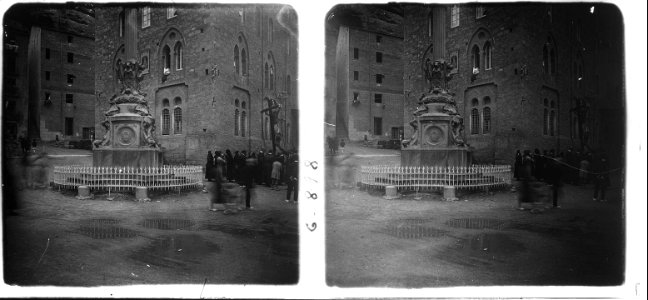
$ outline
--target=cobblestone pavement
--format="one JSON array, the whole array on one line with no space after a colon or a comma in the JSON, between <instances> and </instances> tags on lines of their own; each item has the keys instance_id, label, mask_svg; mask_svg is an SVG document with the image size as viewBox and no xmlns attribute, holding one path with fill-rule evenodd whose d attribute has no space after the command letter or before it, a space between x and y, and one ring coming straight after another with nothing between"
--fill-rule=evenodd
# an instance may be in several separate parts
<instances>
[{"instance_id":1,"label":"cobblestone pavement","mask_svg":"<svg viewBox=\"0 0 648 300\"><path fill-rule=\"evenodd\" d=\"M459 193L460 201L443 201L441 194L405 194L400 199L385 200L382 191L366 191L342 185L329 184L326 203L327 228L326 233L327 284L337 286L437 287L444 286L522 285L562 285L608 286L622 284L624 279L625 249L625 208L622 201L622 191L618 184L608 189L608 202L592 202L593 185L565 185L560 196L560 209L550 209L549 186L537 182L535 191L539 201L524 211L517 210L517 193L508 189L487 193L480 191ZM341 177L339 169L351 169L366 162L367 158L351 157L346 164L327 164L327 173L330 184ZM371 161L375 164L385 164L385 158L378 157Z\"/></svg>"},{"instance_id":2,"label":"cobblestone pavement","mask_svg":"<svg viewBox=\"0 0 648 300\"><path fill-rule=\"evenodd\" d=\"M45 188L17 190L18 214L6 216L4 224L5 281L9 284L30 285L92 286L100 285L193 283L278 284L295 284L298 279L298 253L297 204L284 202L285 187L279 192L259 185L255 190L252 211L242 211L229 215L208 210L209 194L198 191L154 195L151 202L136 202L131 194L111 194L112 201L104 194L95 196L94 200L77 200L74 194Z\"/></svg>"}]
</instances>

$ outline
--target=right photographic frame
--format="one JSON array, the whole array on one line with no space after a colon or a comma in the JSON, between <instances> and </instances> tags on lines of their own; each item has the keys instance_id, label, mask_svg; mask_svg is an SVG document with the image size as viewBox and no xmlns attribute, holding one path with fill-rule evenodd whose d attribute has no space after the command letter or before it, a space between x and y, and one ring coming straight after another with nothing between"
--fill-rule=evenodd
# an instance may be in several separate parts
<instances>
[{"instance_id":1,"label":"right photographic frame","mask_svg":"<svg viewBox=\"0 0 648 300\"><path fill-rule=\"evenodd\" d=\"M326 175L326 278L328 286L353 287L558 286L616 286L624 284L626 276L626 101L623 15L612 3L569 3L352 4L335 6L326 17L325 131Z\"/></svg>"}]
</instances>

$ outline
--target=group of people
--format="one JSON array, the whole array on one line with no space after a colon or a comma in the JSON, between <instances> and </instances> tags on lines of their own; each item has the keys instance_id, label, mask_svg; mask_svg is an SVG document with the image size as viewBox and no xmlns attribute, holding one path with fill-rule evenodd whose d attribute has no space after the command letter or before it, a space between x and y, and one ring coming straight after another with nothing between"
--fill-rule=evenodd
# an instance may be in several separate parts
<instances>
[{"instance_id":1,"label":"group of people","mask_svg":"<svg viewBox=\"0 0 648 300\"><path fill-rule=\"evenodd\" d=\"M336 137L327 136L327 145L329 150L329 154L332 155L336 155L339 151L340 153L344 153L344 149L346 144L343 138L338 140Z\"/></svg>"},{"instance_id":2,"label":"group of people","mask_svg":"<svg viewBox=\"0 0 648 300\"><path fill-rule=\"evenodd\" d=\"M246 195L246 209L253 209L250 202L252 194L252 190L256 184L263 184L269 187L273 190L280 191L279 185L287 184L286 202L290 202L291 196L295 204L298 199L297 193L298 189L298 157L296 152L273 153L272 151L267 151L259 150L258 152L236 151L233 154L228 148L224 153L220 151L208 151L205 169L205 179L213 184L212 199L209 209L215 211L214 204L224 203L223 194L223 183L227 182L234 183L245 187Z\"/></svg>"},{"instance_id":3,"label":"group of people","mask_svg":"<svg viewBox=\"0 0 648 300\"><path fill-rule=\"evenodd\" d=\"M514 179L522 181L520 196L520 202L532 202L532 193L530 183L534 181L546 182L548 184L552 185L553 197L553 206L558 209L558 196L563 183L575 185L594 183L594 190L593 201L605 201L606 190L610 183L610 170L606 154L602 153L596 156L590 152L582 153L574 150L570 147L565 154L562 152L558 153L553 149L540 151L539 149L535 149L532 154L530 150L521 151L517 150L515 159L514 170Z\"/></svg>"}]
</instances>

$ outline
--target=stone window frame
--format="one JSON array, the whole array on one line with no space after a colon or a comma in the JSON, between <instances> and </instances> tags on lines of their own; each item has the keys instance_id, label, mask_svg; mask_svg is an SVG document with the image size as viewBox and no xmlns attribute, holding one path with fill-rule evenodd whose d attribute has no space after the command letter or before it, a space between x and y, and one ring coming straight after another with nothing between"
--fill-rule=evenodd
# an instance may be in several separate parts
<instances>
[{"instance_id":1,"label":"stone window frame","mask_svg":"<svg viewBox=\"0 0 648 300\"><path fill-rule=\"evenodd\" d=\"M143 68L141 74L148 74L150 71L150 51L148 50L144 50L141 55L140 57L140 61L141 65Z\"/></svg>"},{"instance_id":2,"label":"stone window frame","mask_svg":"<svg viewBox=\"0 0 648 300\"><path fill-rule=\"evenodd\" d=\"M485 6L483 5L479 5L475 7L475 19L479 19L483 18L487 16L487 10Z\"/></svg>"},{"instance_id":3,"label":"stone window frame","mask_svg":"<svg viewBox=\"0 0 648 300\"><path fill-rule=\"evenodd\" d=\"M72 86L74 83L74 79L75 81L76 76L72 74L66 74L66 83L68 86Z\"/></svg>"},{"instance_id":4,"label":"stone window frame","mask_svg":"<svg viewBox=\"0 0 648 300\"><path fill-rule=\"evenodd\" d=\"M51 72L49 71L45 71L45 80L48 81L51 79Z\"/></svg>"},{"instance_id":5,"label":"stone window frame","mask_svg":"<svg viewBox=\"0 0 648 300\"><path fill-rule=\"evenodd\" d=\"M450 64L454 66L453 67L450 71L450 74L454 74L458 73L459 69L459 51L455 51L451 53L450 60Z\"/></svg>"},{"instance_id":6,"label":"stone window frame","mask_svg":"<svg viewBox=\"0 0 648 300\"><path fill-rule=\"evenodd\" d=\"M481 124L481 130L482 134L486 135L491 133L492 131L492 112L491 99L489 96L485 96L482 100L483 105L482 103Z\"/></svg>"},{"instance_id":7,"label":"stone window frame","mask_svg":"<svg viewBox=\"0 0 648 300\"><path fill-rule=\"evenodd\" d=\"M171 123L171 128L173 128L173 135L179 135L183 133L183 114L184 102L181 96L177 96L173 98L173 104L172 111L173 113Z\"/></svg>"},{"instance_id":8,"label":"stone window frame","mask_svg":"<svg viewBox=\"0 0 648 300\"><path fill-rule=\"evenodd\" d=\"M276 80L277 76L276 71L277 69L274 57L272 51L269 51L266 56L265 69L266 67L265 74L264 72L265 76L266 90L267 89L271 91L276 91L277 83L276 85Z\"/></svg>"},{"instance_id":9,"label":"stone window frame","mask_svg":"<svg viewBox=\"0 0 648 300\"><path fill-rule=\"evenodd\" d=\"M167 30L158 43L158 54L161 59L159 63L161 67L161 72L164 77L170 75L174 72L179 72L180 76L183 76L185 67L184 62L184 51L186 44L182 33L177 28L172 27ZM165 69L169 71L165 74Z\"/></svg>"},{"instance_id":10,"label":"stone window frame","mask_svg":"<svg viewBox=\"0 0 648 300\"><path fill-rule=\"evenodd\" d=\"M353 74L353 80L355 81L359 81L359 71L355 71L354 69Z\"/></svg>"},{"instance_id":11,"label":"stone window frame","mask_svg":"<svg viewBox=\"0 0 648 300\"><path fill-rule=\"evenodd\" d=\"M170 112L170 104L168 98L164 98L162 101L161 120L162 126L162 130L161 134L164 135L170 135L171 129L171 124L172 122Z\"/></svg>"},{"instance_id":12,"label":"stone window frame","mask_svg":"<svg viewBox=\"0 0 648 300\"><path fill-rule=\"evenodd\" d=\"M67 52L67 63L73 64L74 62L74 53L72 52Z\"/></svg>"},{"instance_id":13,"label":"stone window frame","mask_svg":"<svg viewBox=\"0 0 648 300\"><path fill-rule=\"evenodd\" d=\"M460 26L460 9L459 5L453 5L451 9L451 28L455 28L459 26Z\"/></svg>"},{"instance_id":14,"label":"stone window frame","mask_svg":"<svg viewBox=\"0 0 648 300\"><path fill-rule=\"evenodd\" d=\"M380 85L384 84L385 76L384 74L376 74L375 78L376 84L380 86Z\"/></svg>"},{"instance_id":15,"label":"stone window frame","mask_svg":"<svg viewBox=\"0 0 648 300\"><path fill-rule=\"evenodd\" d=\"M66 93L65 96L65 103L68 104L74 104L74 94L70 93Z\"/></svg>"},{"instance_id":16,"label":"stone window frame","mask_svg":"<svg viewBox=\"0 0 648 300\"><path fill-rule=\"evenodd\" d=\"M383 53L379 51L377 52L376 53L376 63L381 64L383 63Z\"/></svg>"},{"instance_id":17,"label":"stone window frame","mask_svg":"<svg viewBox=\"0 0 648 300\"><path fill-rule=\"evenodd\" d=\"M543 100L543 136L555 136L557 127L557 114L556 112L557 104L555 100L550 101L545 97Z\"/></svg>"},{"instance_id":18,"label":"stone window frame","mask_svg":"<svg viewBox=\"0 0 648 300\"><path fill-rule=\"evenodd\" d=\"M184 67L183 63L184 57L183 52L184 52L183 48L184 48L181 42L182 41L177 41L174 46L174 51L173 51L175 70L177 71L181 71Z\"/></svg>"},{"instance_id":19,"label":"stone window frame","mask_svg":"<svg viewBox=\"0 0 648 300\"><path fill-rule=\"evenodd\" d=\"M359 48L355 47L353 49L353 58L354 60L358 60L359 58Z\"/></svg>"},{"instance_id":20,"label":"stone window frame","mask_svg":"<svg viewBox=\"0 0 648 300\"><path fill-rule=\"evenodd\" d=\"M491 70L492 68L492 59L493 47L490 41L487 40L484 44L482 48L483 62L483 64L484 70Z\"/></svg>"},{"instance_id":21,"label":"stone window frame","mask_svg":"<svg viewBox=\"0 0 648 300\"><path fill-rule=\"evenodd\" d=\"M481 133L481 117L479 107L479 102L478 98L474 98L471 100L470 121L470 134L473 135L477 135Z\"/></svg>"},{"instance_id":22,"label":"stone window frame","mask_svg":"<svg viewBox=\"0 0 648 300\"><path fill-rule=\"evenodd\" d=\"M49 60L51 57L51 52L50 48L45 48L45 59Z\"/></svg>"},{"instance_id":23,"label":"stone window frame","mask_svg":"<svg viewBox=\"0 0 648 300\"><path fill-rule=\"evenodd\" d=\"M249 75L249 54L246 36L241 32L238 36L237 41L234 46L234 70L238 78L243 78Z\"/></svg>"},{"instance_id":24,"label":"stone window frame","mask_svg":"<svg viewBox=\"0 0 648 300\"><path fill-rule=\"evenodd\" d=\"M467 46L466 51L471 55L466 55L470 67L471 65L472 73L473 77L479 74L482 70L484 71L493 70L492 58L496 44L492 37L492 35L489 30L484 27L481 27L475 30ZM490 54L491 62L489 70L485 68L485 63L483 60L484 53L483 49L486 44L490 45Z\"/></svg>"},{"instance_id":25,"label":"stone window frame","mask_svg":"<svg viewBox=\"0 0 648 300\"><path fill-rule=\"evenodd\" d=\"M168 7L167 10L167 19L172 19L178 16L177 12L177 8L173 7Z\"/></svg>"},{"instance_id":26,"label":"stone window frame","mask_svg":"<svg viewBox=\"0 0 648 300\"><path fill-rule=\"evenodd\" d=\"M141 9L141 15L142 19L141 28L143 29L147 28L151 26L151 8L150 6L146 6Z\"/></svg>"},{"instance_id":27,"label":"stone window frame","mask_svg":"<svg viewBox=\"0 0 648 300\"><path fill-rule=\"evenodd\" d=\"M383 104L383 94L381 93L375 93L374 96L374 103L377 104Z\"/></svg>"},{"instance_id":28,"label":"stone window frame","mask_svg":"<svg viewBox=\"0 0 648 300\"><path fill-rule=\"evenodd\" d=\"M555 76L556 72L556 47L552 37L548 35L547 41L543 45L543 52L542 61L543 73L548 75Z\"/></svg>"}]
</instances>

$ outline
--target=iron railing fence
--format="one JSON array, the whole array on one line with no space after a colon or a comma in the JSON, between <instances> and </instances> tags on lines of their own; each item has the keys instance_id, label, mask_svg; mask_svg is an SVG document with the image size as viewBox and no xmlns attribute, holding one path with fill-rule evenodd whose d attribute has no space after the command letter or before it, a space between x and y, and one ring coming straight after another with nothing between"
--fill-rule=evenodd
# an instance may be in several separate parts
<instances>
[{"instance_id":1,"label":"iron railing fence","mask_svg":"<svg viewBox=\"0 0 648 300\"><path fill-rule=\"evenodd\" d=\"M177 166L145 167L138 168L132 167L104 167L82 166L54 166L53 171L53 184L55 188L64 189L76 189L80 186L87 186L94 190L123 191L129 191L133 190L137 187L145 187L152 190L172 190L198 188L202 186L203 171L202 166L191 166L179 165Z\"/></svg>"},{"instance_id":2,"label":"iron railing fence","mask_svg":"<svg viewBox=\"0 0 648 300\"><path fill-rule=\"evenodd\" d=\"M474 165L466 167L448 167L426 166L413 167L391 166L364 166L360 169L358 181L362 187L371 189L378 188L383 188L386 186L394 186L399 190L410 190L414 191L431 190L437 190L446 186L452 186L457 189L472 190L495 187L504 187L510 185L512 177L510 165Z\"/></svg>"}]
</instances>

